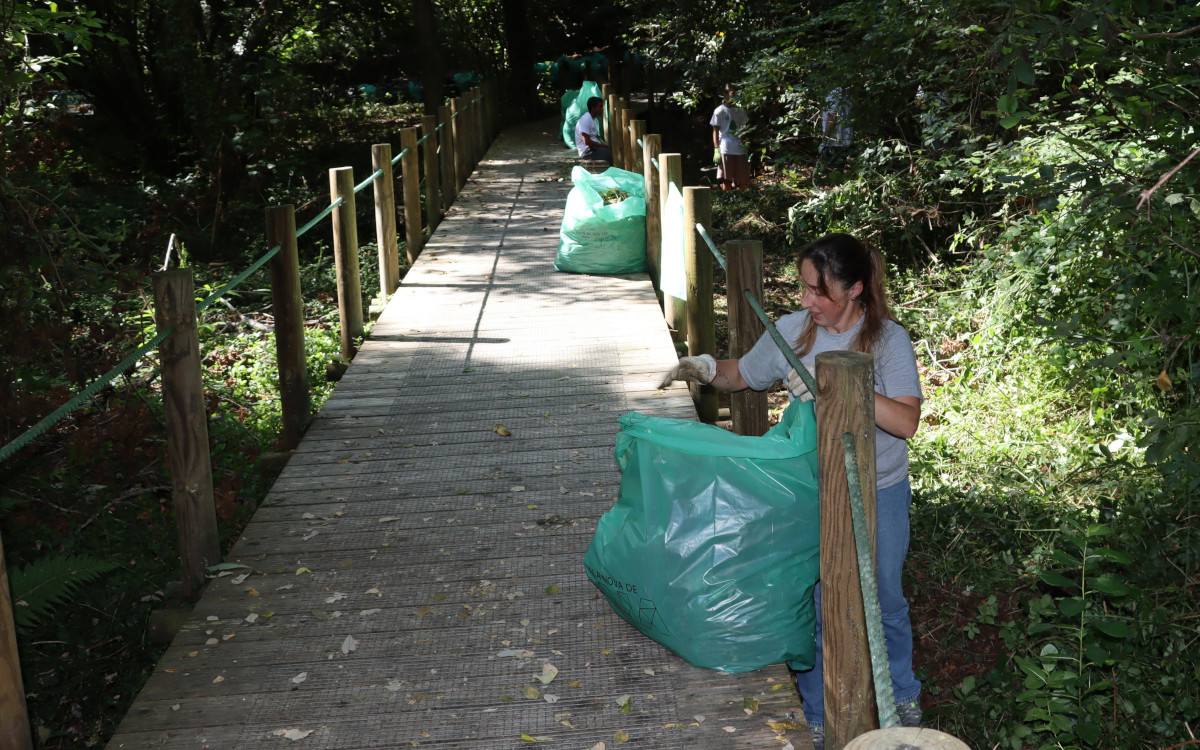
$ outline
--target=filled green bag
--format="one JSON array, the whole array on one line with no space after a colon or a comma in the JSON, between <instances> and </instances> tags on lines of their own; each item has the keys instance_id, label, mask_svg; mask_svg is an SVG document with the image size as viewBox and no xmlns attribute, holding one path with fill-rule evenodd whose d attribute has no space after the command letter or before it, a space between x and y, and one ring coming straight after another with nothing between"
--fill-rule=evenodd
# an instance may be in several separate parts
<instances>
[{"instance_id":1,"label":"filled green bag","mask_svg":"<svg viewBox=\"0 0 1200 750\"><path fill-rule=\"evenodd\" d=\"M554 265L557 270L578 273L608 275L638 273L646 271L645 200L644 179L641 175L613 167L597 175L577 165L571 172L573 187L567 198Z\"/></svg>"},{"instance_id":2,"label":"filled green bag","mask_svg":"<svg viewBox=\"0 0 1200 750\"><path fill-rule=\"evenodd\" d=\"M779 423L762 437L740 436L714 426L683 420L649 417L632 411L622 417L614 454L623 473L617 503L600 520L584 560L587 575L623 619L694 666L741 673L784 661L799 671L813 668L815 619L813 592L819 573L819 531L817 481L816 425L812 402L795 402L788 407Z\"/></svg>"},{"instance_id":3,"label":"filled green bag","mask_svg":"<svg viewBox=\"0 0 1200 750\"><path fill-rule=\"evenodd\" d=\"M575 126L582 115L587 112L587 100L592 97L601 97L601 87L594 81L583 81L579 89L569 89L560 97L561 117L562 115L561 133L566 146L572 149L577 149L575 138Z\"/></svg>"}]
</instances>

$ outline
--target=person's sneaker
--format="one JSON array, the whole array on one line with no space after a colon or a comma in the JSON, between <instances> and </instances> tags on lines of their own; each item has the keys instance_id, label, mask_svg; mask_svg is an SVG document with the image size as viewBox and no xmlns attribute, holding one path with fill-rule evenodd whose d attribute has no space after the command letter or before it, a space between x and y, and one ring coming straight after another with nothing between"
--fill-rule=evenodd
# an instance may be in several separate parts
<instances>
[{"instance_id":1,"label":"person's sneaker","mask_svg":"<svg viewBox=\"0 0 1200 750\"><path fill-rule=\"evenodd\" d=\"M825 750L824 734L823 725L809 724L809 728L811 737L815 750Z\"/></svg>"},{"instance_id":2,"label":"person's sneaker","mask_svg":"<svg viewBox=\"0 0 1200 750\"><path fill-rule=\"evenodd\" d=\"M901 727L920 727L922 719L922 711L918 700L914 700L909 702L897 705L897 712Z\"/></svg>"}]
</instances>

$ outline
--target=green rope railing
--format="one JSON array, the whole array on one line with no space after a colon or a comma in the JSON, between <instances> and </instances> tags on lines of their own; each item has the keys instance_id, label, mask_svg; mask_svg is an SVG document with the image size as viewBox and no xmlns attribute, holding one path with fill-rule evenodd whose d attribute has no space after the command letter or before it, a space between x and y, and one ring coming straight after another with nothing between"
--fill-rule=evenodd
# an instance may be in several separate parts
<instances>
[{"instance_id":1,"label":"green rope railing","mask_svg":"<svg viewBox=\"0 0 1200 750\"><path fill-rule=\"evenodd\" d=\"M251 275L282 250L280 245L276 245L268 251L250 266L202 301L197 304L197 313L201 312Z\"/></svg>"},{"instance_id":2,"label":"green rope railing","mask_svg":"<svg viewBox=\"0 0 1200 750\"><path fill-rule=\"evenodd\" d=\"M879 718L881 729L899 726L883 629L881 610L878 597L878 585L866 519L865 503L858 468L857 452L853 435L848 432L843 434L842 438L859 575Z\"/></svg>"},{"instance_id":3,"label":"green rope railing","mask_svg":"<svg viewBox=\"0 0 1200 750\"><path fill-rule=\"evenodd\" d=\"M408 152L408 148L405 148L391 160L391 164L394 165L398 163Z\"/></svg>"},{"instance_id":4,"label":"green rope railing","mask_svg":"<svg viewBox=\"0 0 1200 750\"><path fill-rule=\"evenodd\" d=\"M51 426L91 398L118 376L129 369L173 332L173 327L168 327L143 344L123 361L111 369L104 375L87 386L74 397L13 440L0 448L0 462L6 460L42 434Z\"/></svg>"},{"instance_id":5,"label":"green rope railing","mask_svg":"<svg viewBox=\"0 0 1200 750\"><path fill-rule=\"evenodd\" d=\"M358 185L354 187L353 192L357 193L373 182L383 173L383 169L380 168Z\"/></svg>"},{"instance_id":6,"label":"green rope railing","mask_svg":"<svg viewBox=\"0 0 1200 750\"><path fill-rule=\"evenodd\" d=\"M719 251L714 242L702 224L697 221L695 228L705 242L723 270L728 271L727 262L723 254Z\"/></svg>"}]
</instances>

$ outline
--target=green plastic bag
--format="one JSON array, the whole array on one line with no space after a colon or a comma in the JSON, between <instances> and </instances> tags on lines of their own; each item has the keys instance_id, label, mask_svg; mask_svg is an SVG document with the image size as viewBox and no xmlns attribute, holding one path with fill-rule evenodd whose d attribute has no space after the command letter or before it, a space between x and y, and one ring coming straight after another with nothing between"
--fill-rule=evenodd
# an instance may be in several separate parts
<instances>
[{"instance_id":1,"label":"green plastic bag","mask_svg":"<svg viewBox=\"0 0 1200 750\"><path fill-rule=\"evenodd\" d=\"M598 175L592 174L582 167L576 165L571 174L574 186L569 193L561 226L555 264L557 270L578 273L609 275L638 273L646 271L645 200L644 179L641 175L616 168L610 168ZM618 202L605 202L623 196Z\"/></svg>"},{"instance_id":2,"label":"green plastic bag","mask_svg":"<svg viewBox=\"0 0 1200 750\"><path fill-rule=\"evenodd\" d=\"M584 560L587 575L623 619L694 666L740 673L783 662L800 671L813 668L815 617L812 594L819 575L819 534L815 416L811 402L794 402L787 408L779 424L762 437L739 436L718 427L685 420L653 418L632 411L621 418L615 454L623 473L618 501L600 520Z\"/></svg>"},{"instance_id":3,"label":"green plastic bag","mask_svg":"<svg viewBox=\"0 0 1200 750\"><path fill-rule=\"evenodd\" d=\"M560 99L561 112L562 118L561 133L566 146L572 149L576 149L575 134L575 127L578 121L587 110L587 100L592 97L601 97L601 87L594 81L583 81L581 88L567 90Z\"/></svg>"}]
</instances>

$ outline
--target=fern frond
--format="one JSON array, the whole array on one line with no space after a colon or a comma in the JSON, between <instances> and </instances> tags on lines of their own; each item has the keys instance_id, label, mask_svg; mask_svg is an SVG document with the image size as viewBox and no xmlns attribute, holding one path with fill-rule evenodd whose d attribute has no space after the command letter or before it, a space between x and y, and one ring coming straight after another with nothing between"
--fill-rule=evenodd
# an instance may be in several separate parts
<instances>
[{"instance_id":1,"label":"fern frond","mask_svg":"<svg viewBox=\"0 0 1200 750\"><path fill-rule=\"evenodd\" d=\"M85 555L71 555L61 554L45 558L10 572L10 587L15 625L19 632L34 626L43 618L53 612L54 608L85 585L117 568L118 564Z\"/></svg>"}]
</instances>

